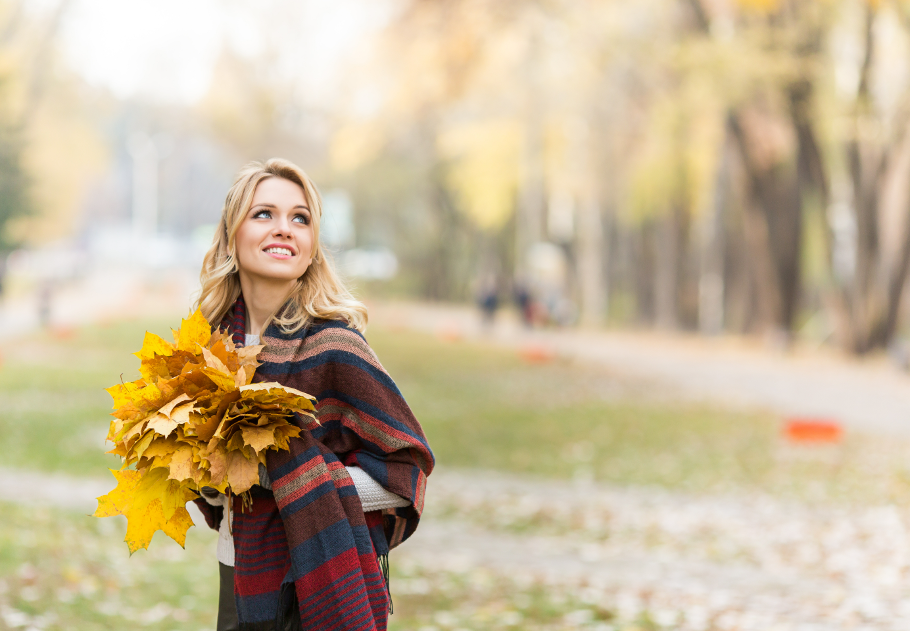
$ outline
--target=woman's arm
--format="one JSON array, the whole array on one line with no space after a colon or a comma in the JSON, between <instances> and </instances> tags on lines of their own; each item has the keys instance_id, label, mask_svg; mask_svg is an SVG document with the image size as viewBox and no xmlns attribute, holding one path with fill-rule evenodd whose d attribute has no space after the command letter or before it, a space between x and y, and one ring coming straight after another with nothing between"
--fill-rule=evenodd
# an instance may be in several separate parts
<instances>
[{"instance_id":1,"label":"woman's arm","mask_svg":"<svg viewBox=\"0 0 910 631\"><path fill-rule=\"evenodd\" d=\"M362 469L356 466L345 466L353 481L363 507L364 512L391 508L404 507L410 505L410 501L395 494L384 488Z\"/></svg>"}]
</instances>

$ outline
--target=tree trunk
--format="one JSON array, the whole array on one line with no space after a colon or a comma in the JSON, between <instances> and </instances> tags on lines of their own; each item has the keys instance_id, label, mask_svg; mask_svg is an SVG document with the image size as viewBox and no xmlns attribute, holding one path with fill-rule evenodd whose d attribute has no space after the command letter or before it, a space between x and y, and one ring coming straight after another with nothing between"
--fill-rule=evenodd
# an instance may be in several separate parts
<instances>
[{"instance_id":1,"label":"tree trunk","mask_svg":"<svg viewBox=\"0 0 910 631\"><path fill-rule=\"evenodd\" d=\"M752 158L749 143L736 112L732 112L728 119L729 129L736 143L746 175L748 195L744 205L743 230L751 261L750 267L753 279L759 294L759 305L762 328L784 328L784 304L778 271L775 264L771 241L771 232L768 219L777 211L773 208L774 202L774 176L761 170Z\"/></svg>"},{"instance_id":2,"label":"tree trunk","mask_svg":"<svg viewBox=\"0 0 910 631\"><path fill-rule=\"evenodd\" d=\"M730 198L732 149L729 131L724 142L715 179L714 194L710 209L704 215L700 232L701 251L698 290L698 327L703 335L719 335L724 329L724 259L725 237L724 214Z\"/></svg>"},{"instance_id":3,"label":"tree trunk","mask_svg":"<svg viewBox=\"0 0 910 631\"><path fill-rule=\"evenodd\" d=\"M659 219L656 228L654 301L657 327L673 331L679 327L679 296L681 267L680 263L682 247L680 233L679 210L675 208L673 212Z\"/></svg>"},{"instance_id":4,"label":"tree trunk","mask_svg":"<svg viewBox=\"0 0 910 631\"><path fill-rule=\"evenodd\" d=\"M605 311L605 288L602 261L605 240L604 235L600 204L595 194L590 193L581 205L578 239L578 278L581 301L581 320L584 324L597 325L603 322Z\"/></svg>"}]
</instances>

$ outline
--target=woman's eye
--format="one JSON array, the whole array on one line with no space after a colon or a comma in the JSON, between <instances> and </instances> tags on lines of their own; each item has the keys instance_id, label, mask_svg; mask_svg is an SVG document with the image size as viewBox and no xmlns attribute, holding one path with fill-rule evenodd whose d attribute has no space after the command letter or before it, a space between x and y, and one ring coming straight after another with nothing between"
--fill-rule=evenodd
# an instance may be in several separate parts
<instances>
[{"instance_id":1,"label":"woman's eye","mask_svg":"<svg viewBox=\"0 0 910 631\"><path fill-rule=\"evenodd\" d=\"M294 216L293 221L307 225L309 224L310 220L308 216L298 214Z\"/></svg>"},{"instance_id":2,"label":"woman's eye","mask_svg":"<svg viewBox=\"0 0 910 631\"><path fill-rule=\"evenodd\" d=\"M270 211L266 210L261 210L256 212L253 216L255 218L269 218L272 216L271 215Z\"/></svg>"}]
</instances>

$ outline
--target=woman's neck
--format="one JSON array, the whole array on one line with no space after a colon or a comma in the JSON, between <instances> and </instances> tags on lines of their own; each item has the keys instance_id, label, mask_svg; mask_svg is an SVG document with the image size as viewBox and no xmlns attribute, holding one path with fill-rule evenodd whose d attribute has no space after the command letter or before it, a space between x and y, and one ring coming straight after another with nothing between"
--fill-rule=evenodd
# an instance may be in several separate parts
<instances>
[{"instance_id":1,"label":"woman's neck","mask_svg":"<svg viewBox=\"0 0 910 631\"><path fill-rule=\"evenodd\" d=\"M277 312L287 299L296 281L270 282L264 279L251 277L240 271L240 283L247 312L246 329L245 333L256 335L261 335L265 327L267 318Z\"/></svg>"}]
</instances>

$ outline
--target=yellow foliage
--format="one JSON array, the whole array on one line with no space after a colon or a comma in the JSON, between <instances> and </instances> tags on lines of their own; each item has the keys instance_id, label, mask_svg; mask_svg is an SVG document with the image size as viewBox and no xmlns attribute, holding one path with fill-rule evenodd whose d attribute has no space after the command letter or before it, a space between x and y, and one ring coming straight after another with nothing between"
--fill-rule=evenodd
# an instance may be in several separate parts
<instances>
[{"instance_id":1,"label":"yellow foliage","mask_svg":"<svg viewBox=\"0 0 910 631\"><path fill-rule=\"evenodd\" d=\"M196 492L204 485L235 494L245 494L258 480L258 467L269 449L287 449L289 439L318 424L313 413L314 397L276 383L252 383L261 346L237 349L228 335L220 331L212 332L209 324L198 310L174 332L175 344L147 332L142 349L135 354L141 361L142 379L109 387L115 409L107 438L116 445L111 452L123 457L123 470L114 473L119 485L110 493L100 498L96 517L124 514L128 519L127 541L131 553L140 548L147 548L155 531L161 530L183 545L187 529L193 524L183 505L197 496ZM295 416L303 422L294 424Z\"/></svg>"},{"instance_id":2,"label":"yellow foliage","mask_svg":"<svg viewBox=\"0 0 910 631\"><path fill-rule=\"evenodd\" d=\"M64 88L61 93L53 91L35 108L26 132L27 142L23 156L25 166L32 179L31 193L37 213L15 219L9 227L11 236L35 246L44 246L48 243L71 235L79 222L81 209L90 186L104 171L109 159L108 151L103 139L93 126L87 113L74 106L74 95Z\"/></svg>"},{"instance_id":3,"label":"yellow foliage","mask_svg":"<svg viewBox=\"0 0 910 631\"><path fill-rule=\"evenodd\" d=\"M775 13L779 8L782 0L736 0L736 3L742 8L758 13Z\"/></svg>"},{"instance_id":4,"label":"yellow foliage","mask_svg":"<svg viewBox=\"0 0 910 631\"><path fill-rule=\"evenodd\" d=\"M508 219L514 207L518 182L521 130L518 121L506 119L459 125L446 129L439 135L438 142L441 153L452 161L446 179L468 215L482 230L497 231Z\"/></svg>"},{"instance_id":5,"label":"yellow foliage","mask_svg":"<svg viewBox=\"0 0 910 631\"><path fill-rule=\"evenodd\" d=\"M678 93L655 104L650 113L650 131L631 158L631 174L628 185L628 214L623 218L632 222L646 220L670 211L674 205L679 205L696 215L705 208L711 197L719 150L723 141L723 118L719 108L702 94Z\"/></svg>"},{"instance_id":6,"label":"yellow foliage","mask_svg":"<svg viewBox=\"0 0 910 631\"><path fill-rule=\"evenodd\" d=\"M353 170L371 161L377 157L383 145L384 140L382 132L378 125L370 125L363 124L344 126L335 133L330 146L330 158L333 168L343 171Z\"/></svg>"}]
</instances>

